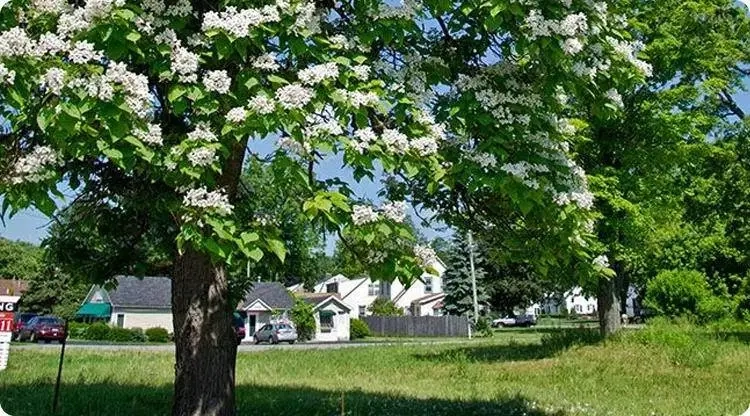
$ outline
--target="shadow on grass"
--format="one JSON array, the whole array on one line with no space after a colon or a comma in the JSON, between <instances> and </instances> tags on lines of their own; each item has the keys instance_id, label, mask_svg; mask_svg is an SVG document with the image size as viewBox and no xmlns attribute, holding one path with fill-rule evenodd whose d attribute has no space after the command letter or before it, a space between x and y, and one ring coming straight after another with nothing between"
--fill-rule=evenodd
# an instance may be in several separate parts
<instances>
[{"instance_id":1,"label":"shadow on grass","mask_svg":"<svg viewBox=\"0 0 750 416\"><path fill-rule=\"evenodd\" d=\"M431 416L450 415L565 416L563 412L550 413L536 408L527 400L521 397L512 397L489 401L456 401L440 399L423 399L392 395L364 392L360 390L330 391L290 386L276 386L242 385L237 388L237 414L242 416L251 415L273 416L278 415L332 416L339 415L375 415L379 416L402 415ZM171 386L157 387L101 383L97 384L66 384L61 387L61 403L59 415L72 416L145 416L166 415L170 414ZM34 416L51 414L50 407L53 385L47 383L30 385L4 385L0 397L5 410L12 416ZM342 397L344 404L342 412Z\"/></svg>"},{"instance_id":2,"label":"shadow on grass","mask_svg":"<svg viewBox=\"0 0 750 416\"><path fill-rule=\"evenodd\" d=\"M572 347L597 344L603 340L597 330L586 328L576 329L557 329L544 333L540 344L528 344L512 342L507 344L493 345L481 345L456 348L429 353L423 353L415 354L414 357L421 360L435 361L449 363L476 362L495 362L537 360L552 357Z\"/></svg>"}]
</instances>

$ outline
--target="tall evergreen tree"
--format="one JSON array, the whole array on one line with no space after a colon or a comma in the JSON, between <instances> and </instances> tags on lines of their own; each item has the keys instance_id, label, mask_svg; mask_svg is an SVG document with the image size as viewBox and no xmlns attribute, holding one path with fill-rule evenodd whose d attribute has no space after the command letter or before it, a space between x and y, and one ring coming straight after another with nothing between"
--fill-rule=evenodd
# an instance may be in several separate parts
<instances>
[{"instance_id":1,"label":"tall evergreen tree","mask_svg":"<svg viewBox=\"0 0 750 416\"><path fill-rule=\"evenodd\" d=\"M451 247L446 260L447 269L443 277L443 283L445 295L444 306L445 311L451 315L464 315L473 316L473 304L472 281L470 262L470 246L464 235L456 234L453 239ZM477 299L480 304L486 303L489 298L486 291L486 277L484 259L478 247L475 243L472 248L474 253L475 271L477 283Z\"/></svg>"}]
</instances>

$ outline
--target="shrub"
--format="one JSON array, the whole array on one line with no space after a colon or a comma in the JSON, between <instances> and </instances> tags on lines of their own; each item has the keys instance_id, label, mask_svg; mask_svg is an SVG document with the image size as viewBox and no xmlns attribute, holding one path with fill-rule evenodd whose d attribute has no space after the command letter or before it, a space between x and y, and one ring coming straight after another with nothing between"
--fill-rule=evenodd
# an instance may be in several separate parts
<instances>
[{"instance_id":1,"label":"shrub","mask_svg":"<svg viewBox=\"0 0 750 416\"><path fill-rule=\"evenodd\" d=\"M298 338L301 341L306 341L310 340L314 337L316 330L316 324L313 309L311 304L300 298L295 298L295 302L290 312L290 316L297 332Z\"/></svg>"},{"instance_id":2,"label":"shrub","mask_svg":"<svg viewBox=\"0 0 750 416\"><path fill-rule=\"evenodd\" d=\"M396 305L392 300L385 298L380 297L375 299L375 300L369 307L370 312L374 315L379 316L403 316L403 310Z\"/></svg>"},{"instance_id":3,"label":"shrub","mask_svg":"<svg viewBox=\"0 0 750 416\"><path fill-rule=\"evenodd\" d=\"M359 339L371 336L370 330L367 324L363 321L359 319L353 319L350 323L350 339Z\"/></svg>"},{"instance_id":4,"label":"shrub","mask_svg":"<svg viewBox=\"0 0 750 416\"><path fill-rule=\"evenodd\" d=\"M136 328L131 328L130 330L131 334L131 338L130 341L135 342L146 342L148 339L144 332L142 328Z\"/></svg>"},{"instance_id":5,"label":"shrub","mask_svg":"<svg viewBox=\"0 0 750 416\"><path fill-rule=\"evenodd\" d=\"M701 368L711 366L717 359L722 351L722 347L715 333L698 327L685 318L673 320L662 317L650 319L649 325L642 329L629 334L623 338L654 348L654 353L665 353L673 365L694 368Z\"/></svg>"},{"instance_id":6,"label":"shrub","mask_svg":"<svg viewBox=\"0 0 750 416\"><path fill-rule=\"evenodd\" d=\"M110 331L110 327L106 324L102 322L97 322L88 326L83 335L83 339L90 340L107 340Z\"/></svg>"},{"instance_id":7,"label":"shrub","mask_svg":"<svg viewBox=\"0 0 750 416\"><path fill-rule=\"evenodd\" d=\"M704 323L720 321L729 317L732 315L732 303L728 300L714 295L710 295L703 299L698 303L697 314L699 322Z\"/></svg>"},{"instance_id":8,"label":"shrub","mask_svg":"<svg viewBox=\"0 0 750 416\"><path fill-rule=\"evenodd\" d=\"M736 297L737 299L737 305L735 311L736 317L741 320L750 322L750 275L743 280L743 281L740 289Z\"/></svg>"},{"instance_id":9,"label":"shrub","mask_svg":"<svg viewBox=\"0 0 750 416\"><path fill-rule=\"evenodd\" d=\"M169 342L170 338L169 333L166 329L159 327L151 328L146 329L145 334L149 342L162 343Z\"/></svg>"},{"instance_id":10,"label":"shrub","mask_svg":"<svg viewBox=\"0 0 750 416\"><path fill-rule=\"evenodd\" d=\"M644 305L656 314L669 317L692 316L698 313L698 307L701 302L707 302L707 299L713 296L709 290L705 275L697 271L689 271L676 270L661 272L647 284ZM712 308L713 306L705 303L704 307Z\"/></svg>"},{"instance_id":11,"label":"shrub","mask_svg":"<svg viewBox=\"0 0 750 416\"><path fill-rule=\"evenodd\" d=\"M85 334L89 326L89 324L72 321L68 323L68 337L72 339L85 339Z\"/></svg>"},{"instance_id":12,"label":"shrub","mask_svg":"<svg viewBox=\"0 0 750 416\"><path fill-rule=\"evenodd\" d=\"M475 327L476 335L482 337L491 337L495 334L490 324L489 320L481 316L477 321Z\"/></svg>"},{"instance_id":13,"label":"shrub","mask_svg":"<svg viewBox=\"0 0 750 416\"><path fill-rule=\"evenodd\" d=\"M108 332L106 338L107 341L118 342L131 342L133 334L131 330L126 328L115 327L111 327Z\"/></svg>"}]
</instances>

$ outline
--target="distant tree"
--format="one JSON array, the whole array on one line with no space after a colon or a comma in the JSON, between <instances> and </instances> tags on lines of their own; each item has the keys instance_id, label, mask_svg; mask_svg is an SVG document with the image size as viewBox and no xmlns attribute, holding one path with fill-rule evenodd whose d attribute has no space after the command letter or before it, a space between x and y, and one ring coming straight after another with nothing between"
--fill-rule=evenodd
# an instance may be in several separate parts
<instances>
[{"instance_id":1,"label":"distant tree","mask_svg":"<svg viewBox=\"0 0 750 416\"><path fill-rule=\"evenodd\" d=\"M493 309L503 314L510 314L517 308L525 308L541 300L545 294L553 292L553 286L549 281L536 274L532 268L524 264L515 263L503 265L492 262L490 258L486 263L486 286L488 294L488 302Z\"/></svg>"},{"instance_id":2,"label":"distant tree","mask_svg":"<svg viewBox=\"0 0 750 416\"><path fill-rule=\"evenodd\" d=\"M44 252L40 247L28 243L17 241L11 241L0 237L0 278L24 280L29 280L38 275L42 267L42 259Z\"/></svg>"},{"instance_id":3,"label":"distant tree","mask_svg":"<svg viewBox=\"0 0 750 416\"><path fill-rule=\"evenodd\" d=\"M445 293L444 308L447 313L453 315L464 315L473 316L473 302L472 279L469 257L470 256L469 245L465 237L457 232L452 241L451 248L445 260L446 266L446 271L443 276L443 289ZM486 277L484 257L475 241L473 249L474 255L477 295L478 302L483 305L489 299L486 288Z\"/></svg>"},{"instance_id":4,"label":"distant tree","mask_svg":"<svg viewBox=\"0 0 750 416\"><path fill-rule=\"evenodd\" d=\"M67 319L73 318L91 286L89 282L76 278L49 264L39 273L29 280L29 288L22 298L22 307L24 311L40 313L51 313Z\"/></svg>"},{"instance_id":5,"label":"distant tree","mask_svg":"<svg viewBox=\"0 0 750 416\"><path fill-rule=\"evenodd\" d=\"M368 309L373 315L378 316L402 316L404 312L401 308L396 305L392 300L385 298L381 298L379 297L370 305Z\"/></svg>"}]
</instances>

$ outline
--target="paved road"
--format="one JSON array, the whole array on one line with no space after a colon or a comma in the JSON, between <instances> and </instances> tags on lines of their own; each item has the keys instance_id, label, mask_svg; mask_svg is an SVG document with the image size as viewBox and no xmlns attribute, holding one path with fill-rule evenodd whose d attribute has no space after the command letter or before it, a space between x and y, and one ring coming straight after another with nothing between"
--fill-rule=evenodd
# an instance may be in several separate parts
<instances>
[{"instance_id":1,"label":"paved road","mask_svg":"<svg viewBox=\"0 0 750 416\"><path fill-rule=\"evenodd\" d=\"M274 345L264 344L256 345L243 343L239 348L239 353L249 353L266 351L271 350L296 350L335 349L366 347L377 347L401 345L426 345L460 343L465 341L453 339L455 340L436 341L394 342L352 342L330 343L297 343L293 345L285 344ZM78 342L74 341L67 344L66 349L71 350L125 351L174 352L174 344L114 344L92 343ZM47 344L41 343L36 345L27 343L13 343L11 349L60 349L60 345L56 343Z\"/></svg>"}]
</instances>

